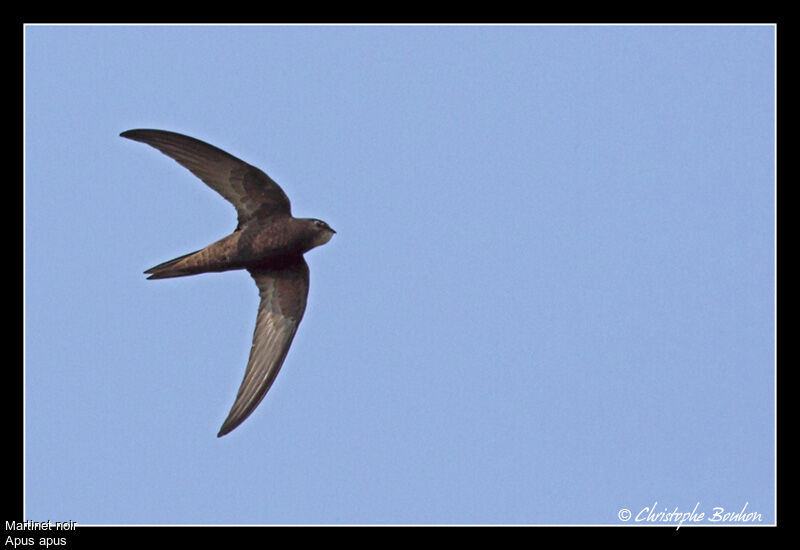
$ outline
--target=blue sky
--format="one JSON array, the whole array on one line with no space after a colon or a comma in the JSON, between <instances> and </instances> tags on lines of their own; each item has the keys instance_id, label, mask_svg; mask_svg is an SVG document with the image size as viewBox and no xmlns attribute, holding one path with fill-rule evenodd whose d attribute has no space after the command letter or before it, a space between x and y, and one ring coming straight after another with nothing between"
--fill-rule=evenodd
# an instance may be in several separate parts
<instances>
[{"instance_id":1,"label":"blue sky","mask_svg":"<svg viewBox=\"0 0 800 550\"><path fill-rule=\"evenodd\" d=\"M364 26L218 27L34 26L25 29L25 519L101 524L638 524L619 520L620 510L698 511L757 512L763 524L774 522L775 28L770 26ZM229 436L216 437L244 374L258 303L257 288L244 271L147 282L143 270L229 235L236 225L235 209L186 170L152 148L117 137L130 128L161 128L206 140L269 173L289 195L295 216L323 218L338 232L330 243L306 254L312 275L308 309L277 382L252 416Z\"/></svg>"}]
</instances>

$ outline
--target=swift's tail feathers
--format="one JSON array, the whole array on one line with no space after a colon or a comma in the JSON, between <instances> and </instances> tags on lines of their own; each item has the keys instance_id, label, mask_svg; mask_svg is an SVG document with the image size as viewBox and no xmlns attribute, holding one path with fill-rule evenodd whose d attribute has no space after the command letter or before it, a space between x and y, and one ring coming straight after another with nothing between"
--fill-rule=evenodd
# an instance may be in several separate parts
<instances>
[{"instance_id":1,"label":"swift's tail feathers","mask_svg":"<svg viewBox=\"0 0 800 550\"><path fill-rule=\"evenodd\" d=\"M172 260L162 263L147 270L143 273L151 275L147 279L159 279L186 276L203 272L197 262L186 261L201 251L197 251L183 255Z\"/></svg>"}]
</instances>

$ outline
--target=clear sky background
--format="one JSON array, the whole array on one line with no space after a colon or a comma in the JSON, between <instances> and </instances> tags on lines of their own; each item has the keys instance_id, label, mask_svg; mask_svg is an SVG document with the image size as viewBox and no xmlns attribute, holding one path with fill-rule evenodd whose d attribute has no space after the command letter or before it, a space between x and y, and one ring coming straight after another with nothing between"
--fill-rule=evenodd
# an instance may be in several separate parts
<instances>
[{"instance_id":1,"label":"clear sky background","mask_svg":"<svg viewBox=\"0 0 800 550\"><path fill-rule=\"evenodd\" d=\"M758 511L764 524L774 521L774 93L774 27L539 27L118 27L28 27L26 31L25 198L26 518L87 524L619 523L619 509L726 511ZM244 374L257 313L258 291L246 271L147 282L143 270L221 239L237 225L233 207L175 162L149 147L117 136L131 128L165 128L207 141L266 171L285 189L296 216L322 218L338 231L330 243L305 255L312 273L308 310L277 381L255 413L230 435L216 438Z\"/></svg>"}]
</instances>

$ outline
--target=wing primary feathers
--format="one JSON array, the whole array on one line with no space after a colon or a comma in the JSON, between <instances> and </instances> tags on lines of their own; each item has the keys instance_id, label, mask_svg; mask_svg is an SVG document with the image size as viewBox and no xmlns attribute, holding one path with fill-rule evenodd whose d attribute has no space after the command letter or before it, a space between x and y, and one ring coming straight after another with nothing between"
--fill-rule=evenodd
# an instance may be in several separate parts
<instances>
[{"instance_id":1,"label":"wing primary feathers","mask_svg":"<svg viewBox=\"0 0 800 550\"><path fill-rule=\"evenodd\" d=\"M250 355L243 380L238 391L236 399L218 434L219 438L234 429L246 419L256 408L269 390L285 359L305 310L309 284L309 271L305 260L300 256L288 265L268 268L250 268L249 271L257 284L261 297Z\"/></svg>"},{"instance_id":2,"label":"wing primary feathers","mask_svg":"<svg viewBox=\"0 0 800 550\"><path fill-rule=\"evenodd\" d=\"M261 170L216 147L195 138L169 131L149 129L138 129L121 132L121 137L144 143L153 147L182 165L231 203L237 209L239 226L244 225L254 218L264 219L277 215L283 216L291 215L291 207L289 199L279 185Z\"/></svg>"}]
</instances>

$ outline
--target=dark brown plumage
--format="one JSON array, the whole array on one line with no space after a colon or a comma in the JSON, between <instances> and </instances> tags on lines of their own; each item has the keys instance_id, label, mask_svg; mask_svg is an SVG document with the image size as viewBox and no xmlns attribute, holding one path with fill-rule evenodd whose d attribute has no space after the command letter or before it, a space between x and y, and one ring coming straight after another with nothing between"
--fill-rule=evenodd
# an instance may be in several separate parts
<instances>
[{"instance_id":1,"label":"dark brown plumage","mask_svg":"<svg viewBox=\"0 0 800 550\"><path fill-rule=\"evenodd\" d=\"M173 278L201 273L247 269L255 281L261 297L251 351L245 375L230 413L218 433L218 438L232 431L248 417L267 393L283 363L305 310L309 284L309 269L302 255L312 248L327 243L335 232L326 223L316 219L299 219L292 217L289 199L278 185L264 172L209 144L181 134L160 130L130 130L119 134L123 137L148 144L177 161L234 205L238 214L238 225L232 234L202 249L158 265L146 271L150 279Z\"/></svg>"}]
</instances>

